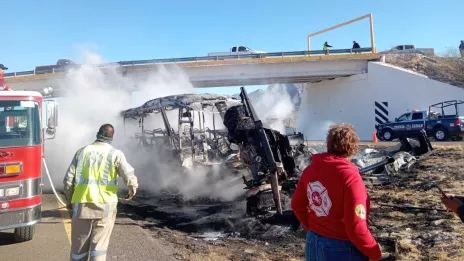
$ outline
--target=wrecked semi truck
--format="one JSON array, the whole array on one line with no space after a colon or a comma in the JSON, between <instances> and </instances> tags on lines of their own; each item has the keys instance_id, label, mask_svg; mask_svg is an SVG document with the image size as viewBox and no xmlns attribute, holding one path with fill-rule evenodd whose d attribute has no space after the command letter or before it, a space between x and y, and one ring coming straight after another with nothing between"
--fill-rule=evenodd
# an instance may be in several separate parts
<instances>
[{"instance_id":1,"label":"wrecked semi truck","mask_svg":"<svg viewBox=\"0 0 464 261\"><path fill-rule=\"evenodd\" d=\"M303 170L310 164L313 153L304 143L304 138L302 134L297 135L296 142L295 137L283 135L276 131L265 127L254 110L254 109L243 86L240 94L242 105L229 108L224 117L224 124L228 129L229 142L238 144L240 148L240 157L249 159L241 159L253 173L253 182L247 182L247 214L254 215L274 210L280 215L283 214L284 208L292 196ZM434 150L424 130L419 132L399 136L400 144L382 153L378 153L369 160L359 165L360 159L353 159L353 163L358 166L360 173L365 181L370 181L374 184L383 184L389 181L389 174L408 168L420 157Z\"/></svg>"},{"instance_id":2,"label":"wrecked semi truck","mask_svg":"<svg viewBox=\"0 0 464 261\"><path fill-rule=\"evenodd\" d=\"M289 193L285 193L285 188L292 188L296 183L303 169L309 162L311 153L304 144L304 136L300 133L288 136L281 133L268 127L266 123L261 121L254 109L244 87L241 87L241 91L240 95L242 104L231 107L226 111L224 118L224 124L228 130L228 136L229 142L239 145L239 153L242 163L251 171L251 179L248 180L243 177L246 188L246 212L250 215L256 215L267 211L274 210L280 215L282 214L284 205L288 202Z\"/></svg>"}]
</instances>

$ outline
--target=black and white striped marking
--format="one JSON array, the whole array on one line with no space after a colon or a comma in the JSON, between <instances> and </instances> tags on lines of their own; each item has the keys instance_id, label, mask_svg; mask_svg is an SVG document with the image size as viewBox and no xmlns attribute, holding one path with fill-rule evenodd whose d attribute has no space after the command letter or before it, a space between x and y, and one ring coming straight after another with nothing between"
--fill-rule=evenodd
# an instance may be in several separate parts
<instances>
[{"instance_id":1,"label":"black and white striped marking","mask_svg":"<svg viewBox=\"0 0 464 261\"><path fill-rule=\"evenodd\" d=\"M377 124L382 124L388 122L389 119L388 114L388 102L377 102L376 100L375 104L374 109L375 107L375 120Z\"/></svg>"}]
</instances>

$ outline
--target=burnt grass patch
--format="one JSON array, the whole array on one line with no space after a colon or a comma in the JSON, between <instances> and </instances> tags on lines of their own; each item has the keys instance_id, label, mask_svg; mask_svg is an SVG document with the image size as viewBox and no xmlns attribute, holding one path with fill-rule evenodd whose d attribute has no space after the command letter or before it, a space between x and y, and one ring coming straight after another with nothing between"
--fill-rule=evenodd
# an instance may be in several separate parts
<instances>
[{"instance_id":1,"label":"burnt grass patch","mask_svg":"<svg viewBox=\"0 0 464 261\"><path fill-rule=\"evenodd\" d=\"M239 237L247 239L253 239L270 241L277 241L283 237L298 237L298 231L299 223L292 211L285 211L283 216L279 216L271 213L254 217L250 217L245 214L245 202L240 200L239 201L219 203L217 202L202 202L188 203L180 205L159 198L157 205L135 202L128 204L119 204L119 215L128 217L136 221L141 221L144 228L149 229L169 229L183 232L189 234L194 234L210 232L219 232L232 237Z\"/></svg>"}]
</instances>

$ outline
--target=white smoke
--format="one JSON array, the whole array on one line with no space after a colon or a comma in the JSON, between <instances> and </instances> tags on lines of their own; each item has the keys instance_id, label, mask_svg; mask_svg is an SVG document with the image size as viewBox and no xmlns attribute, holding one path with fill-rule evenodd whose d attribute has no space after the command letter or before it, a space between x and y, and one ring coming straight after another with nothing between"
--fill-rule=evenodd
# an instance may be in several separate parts
<instances>
[{"instance_id":1,"label":"white smoke","mask_svg":"<svg viewBox=\"0 0 464 261\"><path fill-rule=\"evenodd\" d=\"M140 189L156 192L164 187L173 187L193 197L197 195L232 198L243 192L243 184L238 183L233 186L229 186L229 190L222 190L222 183L211 184L205 190L207 179L207 172L200 170L193 175L185 177L186 173L178 172L172 168L169 161L157 161L158 151L147 151L137 146L137 140L133 139L136 132L141 132L138 121L130 120L123 124L122 111L137 106L151 99L169 95L193 93L193 87L185 73L179 68L158 66L144 76L138 75L137 78L123 77L118 67L102 71L90 65L105 63L101 57L94 53L83 51L85 63L81 68L69 72L66 78L60 81L61 90L65 93L64 97L58 98L59 108L59 124L55 139L46 141L45 150L46 159L55 185L58 189L62 188L62 181L68 167L76 151L80 148L94 141L99 127L103 124L110 123L115 127L113 146L124 152L130 164L134 166L136 175L139 180ZM147 129L164 128L160 115L145 119ZM172 125L177 122L177 114L167 113ZM144 98L137 101L133 99L132 95L135 88L137 96ZM218 169L215 173L221 173Z\"/></svg>"},{"instance_id":2,"label":"white smoke","mask_svg":"<svg viewBox=\"0 0 464 261\"><path fill-rule=\"evenodd\" d=\"M298 132L302 132L304 134L305 140L314 141L322 141L326 140L327 134L330 126L337 124L337 121L330 120L328 119L324 121L319 120L324 116L317 117L316 119L313 119L315 114L310 106L309 99L309 95L311 95L311 88L305 88L302 95L302 99L300 109L298 115L297 125L296 127ZM322 122L318 124L313 124L315 122Z\"/></svg>"},{"instance_id":3,"label":"white smoke","mask_svg":"<svg viewBox=\"0 0 464 261\"><path fill-rule=\"evenodd\" d=\"M328 131L331 126L336 124L337 123L332 121L328 120L324 121L320 124L316 125L308 123L305 129L301 130L305 133L305 139L307 140L318 141L325 140L327 136Z\"/></svg>"},{"instance_id":4,"label":"white smoke","mask_svg":"<svg viewBox=\"0 0 464 261\"><path fill-rule=\"evenodd\" d=\"M282 133L285 133L285 128L284 119L291 117L295 109L295 107L284 85L278 84L270 85L267 90L261 93L264 94L254 99L250 98L251 99L256 112L262 121L266 121L272 129L276 130Z\"/></svg>"}]
</instances>

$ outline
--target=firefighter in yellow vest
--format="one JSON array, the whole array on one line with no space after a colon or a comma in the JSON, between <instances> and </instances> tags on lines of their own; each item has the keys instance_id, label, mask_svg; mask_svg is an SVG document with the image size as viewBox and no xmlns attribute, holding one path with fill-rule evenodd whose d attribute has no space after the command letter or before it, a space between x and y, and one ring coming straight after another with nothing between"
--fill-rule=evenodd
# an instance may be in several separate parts
<instances>
[{"instance_id":1,"label":"firefighter in yellow vest","mask_svg":"<svg viewBox=\"0 0 464 261\"><path fill-rule=\"evenodd\" d=\"M329 47L333 47L330 45L329 45L327 41L326 41L323 46L323 49L325 53L325 55L328 55L329 53Z\"/></svg>"},{"instance_id":2,"label":"firefighter in yellow vest","mask_svg":"<svg viewBox=\"0 0 464 261\"><path fill-rule=\"evenodd\" d=\"M68 204L67 208L72 212L72 223L70 260L80 260L105 261L110 238L116 218L118 198L117 194L118 188L117 180L120 176L128 187L129 193L125 200L130 200L135 195L138 185L137 178L134 174L134 168L127 162L124 154L120 151L113 148L111 144L115 130L111 124L105 124L100 127L95 142L78 150L75 155L64 179L64 190Z\"/></svg>"}]
</instances>

